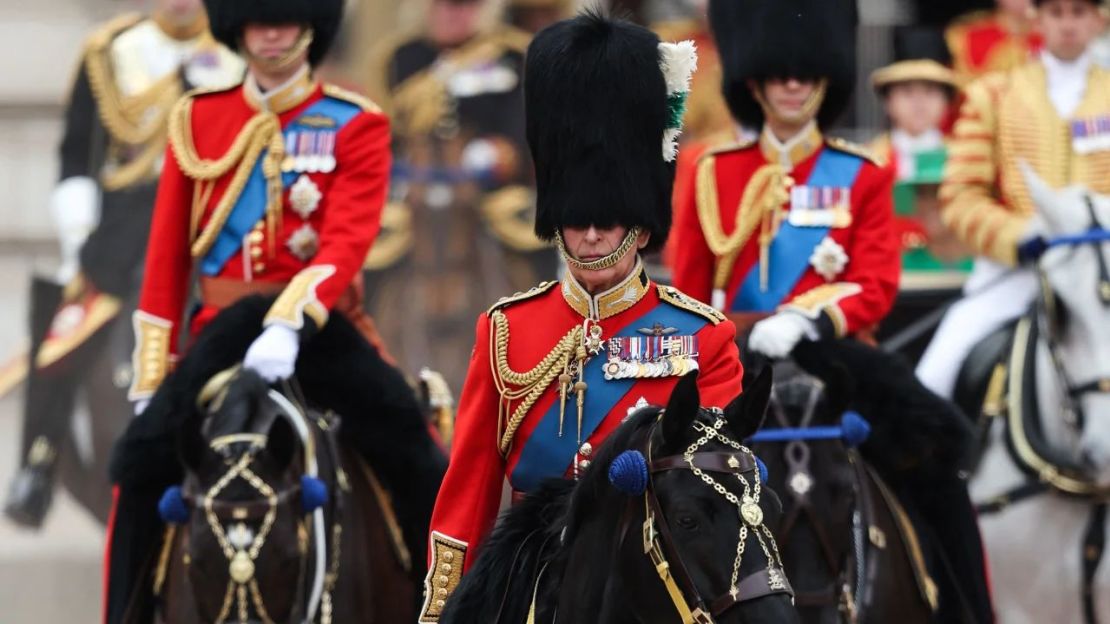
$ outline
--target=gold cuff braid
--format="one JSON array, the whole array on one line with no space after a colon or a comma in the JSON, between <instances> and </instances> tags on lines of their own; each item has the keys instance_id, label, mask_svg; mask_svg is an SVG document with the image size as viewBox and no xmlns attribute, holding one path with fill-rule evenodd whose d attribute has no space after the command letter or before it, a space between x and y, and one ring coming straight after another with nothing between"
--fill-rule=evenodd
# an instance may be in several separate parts
<instances>
[{"instance_id":1,"label":"gold cuff braid","mask_svg":"<svg viewBox=\"0 0 1110 624\"><path fill-rule=\"evenodd\" d=\"M136 342L132 357L133 381L127 397L131 400L145 399L152 396L169 371L169 356L173 322L139 310L134 313L132 322L136 338Z\"/></svg>"},{"instance_id":2,"label":"gold cuff braid","mask_svg":"<svg viewBox=\"0 0 1110 624\"><path fill-rule=\"evenodd\" d=\"M431 532L431 562L424 585L425 598L418 621L422 624L438 622L448 599L460 583L465 562L467 543L455 539L436 531Z\"/></svg>"},{"instance_id":3,"label":"gold cuff braid","mask_svg":"<svg viewBox=\"0 0 1110 624\"><path fill-rule=\"evenodd\" d=\"M329 314L328 309L317 299L316 288L336 273L336 267L332 265L315 265L306 268L299 272L279 296L264 319L264 325L280 324L300 331L305 325L305 316L312 318L318 330L326 324Z\"/></svg>"}]
</instances>

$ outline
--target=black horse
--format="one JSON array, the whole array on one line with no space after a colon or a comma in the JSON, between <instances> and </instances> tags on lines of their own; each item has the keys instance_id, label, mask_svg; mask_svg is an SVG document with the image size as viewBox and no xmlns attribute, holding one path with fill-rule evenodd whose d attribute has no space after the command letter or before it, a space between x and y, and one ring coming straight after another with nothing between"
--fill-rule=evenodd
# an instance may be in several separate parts
<instances>
[{"instance_id":1,"label":"black horse","mask_svg":"<svg viewBox=\"0 0 1110 624\"><path fill-rule=\"evenodd\" d=\"M330 587L332 617L337 621L414 621L419 584L426 568L426 539L435 493L446 463L430 432L416 395L398 370L386 363L345 318L337 314L302 347L294 380L277 392L244 371L230 383L223 373L237 365L259 331L273 300L251 297L226 309L206 327L172 374L162 384L145 413L135 418L113 452L112 475L120 490L110 548L109 622L150 622L158 608L172 622L218 621L230 590L233 620L244 602L250 621L299 622L314 605L321 617L325 612L324 592ZM328 585L317 589L316 572L322 571ZM323 523L316 522L314 504L324 513ZM167 538L163 527L177 524L177 529ZM272 617L263 617L258 602Z\"/></svg>"},{"instance_id":2,"label":"black horse","mask_svg":"<svg viewBox=\"0 0 1110 624\"><path fill-rule=\"evenodd\" d=\"M972 440L969 424L956 407L925 390L902 359L853 340L802 343L793 353L795 362L778 362L767 428L753 440L753 448L768 462L772 487L785 495L783 521L776 527L787 572L794 581L799 612L806 623L865 622L989 622L991 617L989 597L983 575L982 548L964 481Z\"/></svg>"},{"instance_id":3,"label":"black horse","mask_svg":"<svg viewBox=\"0 0 1110 624\"><path fill-rule=\"evenodd\" d=\"M782 573L776 545L763 519L773 525L781 513L777 498L763 483L753 455L734 441L750 436L762 422L772 379L768 370L723 411L700 408L695 373L679 381L665 409L650 406L635 413L612 434L579 482L551 481L506 513L492 533L475 564L448 601L441 620L444 624L591 623L796 623L789 585Z\"/></svg>"}]
</instances>

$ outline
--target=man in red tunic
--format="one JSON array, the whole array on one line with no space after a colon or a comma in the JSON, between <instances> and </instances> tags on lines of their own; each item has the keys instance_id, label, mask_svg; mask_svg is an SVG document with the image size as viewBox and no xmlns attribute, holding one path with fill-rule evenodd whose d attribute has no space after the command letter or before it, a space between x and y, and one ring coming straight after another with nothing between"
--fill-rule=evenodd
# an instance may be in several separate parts
<instances>
[{"instance_id":1,"label":"man in red tunic","mask_svg":"<svg viewBox=\"0 0 1110 624\"><path fill-rule=\"evenodd\" d=\"M538 34L527 54L525 92L527 137L536 168L538 208L535 230L541 239L554 240L569 268L562 282L546 282L527 292L501 300L478 318L474 350L459 407L450 464L433 513L428 576L420 622L437 622L448 597L474 562L496 518L506 480L515 496L535 490L545 478L575 478L588 470L600 444L636 407L665 403L680 376L699 369L700 398L710 406L724 406L740 392L742 371L734 341L734 326L719 313L672 288L653 283L644 270L638 251L656 249L665 242L670 228L671 167L683 99L695 58L692 44L661 44L656 34L630 23L587 14L552 26Z\"/></svg>"},{"instance_id":2,"label":"man in red tunic","mask_svg":"<svg viewBox=\"0 0 1110 624\"><path fill-rule=\"evenodd\" d=\"M889 311L896 293L900 268L898 243L893 225L892 177L859 146L825 136L822 131L842 112L852 92L855 69L855 8L850 0L711 1L710 14L724 66L723 90L733 116L746 127L763 129L757 139L710 151L695 163L681 162L675 200L674 283L680 289L741 321L738 325L751 327L749 348L772 357L785 357L801 339L852 335L870 328Z\"/></svg>"},{"instance_id":3,"label":"man in red tunic","mask_svg":"<svg viewBox=\"0 0 1110 624\"><path fill-rule=\"evenodd\" d=\"M137 572L161 531L152 517L159 492L182 478L176 462L151 457L156 449L173 448L178 415L170 407L173 389L161 390L184 336L193 337L223 309L251 294L277 295L243 360L243 367L272 383L292 376L302 344L309 344L336 312L348 317L365 337L330 355L345 364L327 373L330 396L314 396L306 385L308 399L341 412L345 420L339 436L373 465L393 491L410 549L422 551L431 508L444 467L403 374L389 366L374 369L388 380L358 378L361 362L378 362L376 337L357 300L360 268L379 229L390 161L388 119L370 101L315 79L311 67L320 62L339 27L343 0L206 0L214 37L240 50L250 68L241 84L229 89L188 93L169 116L170 137L153 217L148 256L135 327L134 378L130 393L138 415L112 453L112 480L118 485L115 521L109 528L107 617L117 623L127 605L135 588L147 588ZM415 449L421 456L380 468L375 461L394 451L386 447ZM199 276L200 304L182 327L191 274ZM374 417L391 418L392 440L376 439L366 430ZM375 403L388 405L388 413L373 414L348 406ZM364 396L373 391L383 395L370 400Z\"/></svg>"}]
</instances>

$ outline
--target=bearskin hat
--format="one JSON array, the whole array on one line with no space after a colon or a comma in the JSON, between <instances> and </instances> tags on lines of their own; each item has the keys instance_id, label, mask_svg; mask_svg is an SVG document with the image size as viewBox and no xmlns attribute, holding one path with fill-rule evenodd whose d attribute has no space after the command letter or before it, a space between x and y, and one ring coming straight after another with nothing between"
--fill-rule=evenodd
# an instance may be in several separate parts
<instances>
[{"instance_id":1,"label":"bearskin hat","mask_svg":"<svg viewBox=\"0 0 1110 624\"><path fill-rule=\"evenodd\" d=\"M216 39L232 50L239 49L244 26L248 23L302 23L311 25L314 32L313 41L309 50L309 63L315 66L324 58L339 30L343 11L344 0L204 0L209 18L211 32Z\"/></svg>"},{"instance_id":2,"label":"bearskin hat","mask_svg":"<svg viewBox=\"0 0 1110 624\"><path fill-rule=\"evenodd\" d=\"M551 241L562 227L639 227L651 233L648 250L663 246L671 225L670 199L675 167L663 157L661 146L669 122L668 85L660 66L659 38L654 33L630 22L587 12L549 26L536 35L527 52L524 86L527 139L535 166L537 192L536 235Z\"/></svg>"},{"instance_id":3,"label":"bearskin hat","mask_svg":"<svg viewBox=\"0 0 1110 624\"><path fill-rule=\"evenodd\" d=\"M749 81L759 82L773 78L827 79L827 95L816 117L820 126L828 126L842 113L851 98L856 76L856 31L858 16L855 0L709 0L710 23L721 57L723 94L733 116L748 128L761 128L764 118L763 111L747 85Z\"/></svg>"}]
</instances>

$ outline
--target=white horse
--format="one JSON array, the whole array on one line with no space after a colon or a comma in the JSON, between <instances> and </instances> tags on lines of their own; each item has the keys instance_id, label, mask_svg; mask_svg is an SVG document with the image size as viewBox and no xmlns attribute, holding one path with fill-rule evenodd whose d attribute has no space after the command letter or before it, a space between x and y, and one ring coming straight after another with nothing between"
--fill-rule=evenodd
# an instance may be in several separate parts
<instances>
[{"instance_id":1,"label":"white horse","mask_svg":"<svg viewBox=\"0 0 1110 624\"><path fill-rule=\"evenodd\" d=\"M1024 170L1027 184L1047 226L1047 241L1055 241L1040 258L1037 269L1052 296L1045 297L1036 319L1019 322L1014 342L1030 341L1028 360L1009 354L1003 360L1009 380L995 385L999 417L991 419L986 450L971 483L972 498L978 503L1009 495L1012 501L994 513L983 513L980 522L989 561L997 620L1003 624L1088 623L1081 597L1084 559L1097 560L1103 554L1083 545L1094 524L1097 533L1106 531L1105 520L1093 520L1097 501L1110 499L1110 276L1110 243L1098 231L1110 228L1110 199L1077 187L1052 190L1029 169ZM1094 576L1092 604L1100 622L1110 622L1110 562L1102 562ZM1031 483L1048 485L1043 491L1026 496L1018 491ZM1023 405L1022 399L1033 386L1037 396ZM1021 427L1022 416L1040 426ZM1067 495L1064 491L1083 492L1083 496Z\"/></svg>"}]
</instances>

